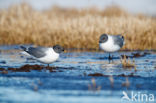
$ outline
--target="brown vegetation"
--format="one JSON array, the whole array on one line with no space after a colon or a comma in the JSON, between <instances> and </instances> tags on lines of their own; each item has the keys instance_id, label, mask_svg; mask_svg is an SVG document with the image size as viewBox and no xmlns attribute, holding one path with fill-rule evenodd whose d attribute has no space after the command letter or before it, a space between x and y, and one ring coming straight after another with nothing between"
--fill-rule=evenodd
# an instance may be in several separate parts
<instances>
[{"instance_id":1,"label":"brown vegetation","mask_svg":"<svg viewBox=\"0 0 156 103\"><path fill-rule=\"evenodd\" d=\"M121 63L123 68L128 69L134 68L135 71L137 71L135 63L135 62L134 58L132 62L128 57L127 59L126 55L124 55L124 56L120 58Z\"/></svg>"},{"instance_id":2,"label":"brown vegetation","mask_svg":"<svg viewBox=\"0 0 156 103\"><path fill-rule=\"evenodd\" d=\"M91 83L92 84L88 84L88 90L95 92L96 92L101 90L101 86L97 86L96 82L94 78L92 78Z\"/></svg>"},{"instance_id":3,"label":"brown vegetation","mask_svg":"<svg viewBox=\"0 0 156 103\"><path fill-rule=\"evenodd\" d=\"M156 22L155 18L148 17L140 15L132 15L124 11L117 7L110 7L104 10L101 10L94 8L83 9L79 10L74 8L68 9L63 9L56 6L48 10L44 11L39 11L32 9L29 5L25 4L13 6L5 10L0 10L0 44L32 44L46 46L51 46L56 44L60 44L66 48L77 48L98 49L98 43L99 37L102 33L117 34L122 34L125 38L126 44L122 49L132 49L130 50L139 49L156 49Z\"/></svg>"}]
</instances>

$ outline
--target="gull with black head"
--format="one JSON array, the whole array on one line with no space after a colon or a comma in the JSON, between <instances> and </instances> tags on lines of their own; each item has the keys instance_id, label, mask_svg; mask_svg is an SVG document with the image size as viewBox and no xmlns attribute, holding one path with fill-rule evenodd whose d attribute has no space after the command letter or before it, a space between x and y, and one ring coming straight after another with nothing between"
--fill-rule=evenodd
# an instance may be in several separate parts
<instances>
[{"instance_id":1,"label":"gull with black head","mask_svg":"<svg viewBox=\"0 0 156 103\"><path fill-rule=\"evenodd\" d=\"M64 50L64 48L59 45L56 45L52 47L27 47L29 48L22 46L21 45L21 49L22 49L27 53L33 57L37 60L41 62L42 63L48 64L48 68L49 66L49 64L55 62L59 57L61 52L62 53Z\"/></svg>"},{"instance_id":2,"label":"gull with black head","mask_svg":"<svg viewBox=\"0 0 156 103\"><path fill-rule=\"evenodd\" d=\"M112 58L113 59L110 55L110 53L115 52L120 50L120 48L122 48L125 43L124 41L124 37L121 35L115 35L103 34L100 36L99 43L99 48L104 51L109 53L109 58L108 56L109 62Z\"/></svg>"}]
</instances>

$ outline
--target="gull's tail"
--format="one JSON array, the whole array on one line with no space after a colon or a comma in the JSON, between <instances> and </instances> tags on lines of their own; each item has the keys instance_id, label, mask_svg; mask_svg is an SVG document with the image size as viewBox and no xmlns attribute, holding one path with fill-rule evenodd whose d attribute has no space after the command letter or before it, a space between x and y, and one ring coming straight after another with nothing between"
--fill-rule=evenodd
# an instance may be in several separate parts
<instances>
[{"instance_id":1,"label":"gull's tail","mask_svg":"<svg viewBox=\"0 0 156 103\"><path fill-rule=\"evenodd\" d=\"M124 36L123 36L120 34L116 36L120 37L123 43L123 46L125 44L125 40Z\"/></svg>"},{"instance_id":2,"label":"gull's tail","mask_svg":"<svg viewBox=\"0 0 156 103\"><path fill-rule=\"evenodd\" d=\"M23 46L20 46L21 49L25 51L27 51L27 48Z\"/></svg>"},{"instance_id":3,"label":"gull's tail","mask_svg":"<svg viewBox=\"0 0 156 103\"><path fill-rule=\"evenodd\" d=\"M123 40L123 44L125 44L125 40L124 36L121 36L122 40Z\"/></svg>"}]
</instances>

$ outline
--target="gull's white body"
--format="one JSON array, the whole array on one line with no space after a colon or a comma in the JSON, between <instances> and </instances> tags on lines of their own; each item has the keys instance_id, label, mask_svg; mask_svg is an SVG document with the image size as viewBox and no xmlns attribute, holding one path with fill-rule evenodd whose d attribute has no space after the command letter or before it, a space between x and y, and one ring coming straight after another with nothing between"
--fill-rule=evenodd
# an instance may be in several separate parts
<instances>
[{"instance_id":1,"label":"gull's white body","mask_svg":"<svg viewBox=\"0 0 156 103\"><path fill-rule=\"evenodd\" d=\"M52 49L54 48L48 48L47 52L46 50L45 53L46 51L46 56L40 58L36 58L37 60L43 63L49 64L55 61L59 58L59 53L57 53Z\"/></svg>"},{"instance_id":2,"label":"gull's white body","mask_svg":"<svg viewBox=\"0 0 156 103\"><path fill-rule=\"evenodd\" d=\"M100 49L104 50L106 52L114 52L120 50L120 46L119 45L115 45L114 42L113 37L110 35L108 35L108 41L104 42L105 43L100 43L99 45Z\"/></svg>"}]
</instances>

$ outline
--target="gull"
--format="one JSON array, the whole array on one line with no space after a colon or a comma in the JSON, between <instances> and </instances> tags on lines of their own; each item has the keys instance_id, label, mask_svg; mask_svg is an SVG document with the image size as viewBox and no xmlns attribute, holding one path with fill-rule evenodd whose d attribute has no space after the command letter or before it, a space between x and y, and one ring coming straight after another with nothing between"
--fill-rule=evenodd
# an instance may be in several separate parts
<instances>
[{"instance_id":1,"label":"gull","mask_svg":"<svg viewBox=\"0 0 156 103\"><path fill-rule=\"evenodd\" d=\"M110 53L115 52L120 50L120 48L122 48L125 43L124 41L124 37L121 35L113 35L107 34L103 34L100 36L99 43L99 48L104 51L109 53L109 55L108 59L111 60L112 58L110 55Z\"/></svg>"},{"instance_id":2,"label":"gull","mask_svg":"<svg viewBox=\"0 0 156 103\"><path fill-rule=\"evenodd\" d=\"M64 48L59 45L56 45L52 47L27 47L29 48L22 46L20 46L21 48L22 49L27 53L33 57L37 60L42 63L48 64L48 68L49 66L49 64L54 62L59 58L60 52L61 54L64 50Z\"/></svg>"}]
</instances>

